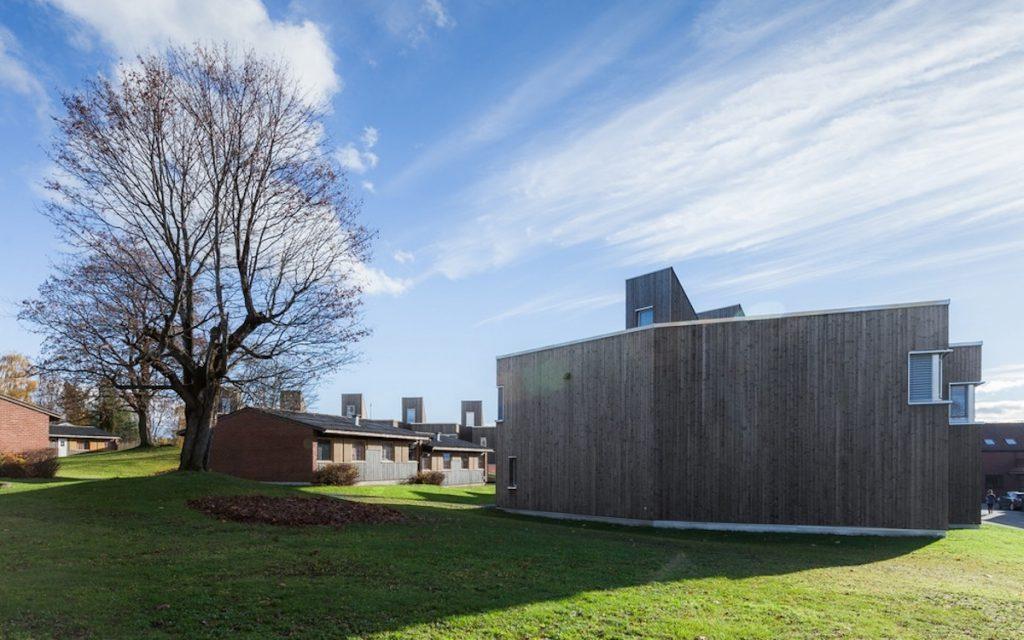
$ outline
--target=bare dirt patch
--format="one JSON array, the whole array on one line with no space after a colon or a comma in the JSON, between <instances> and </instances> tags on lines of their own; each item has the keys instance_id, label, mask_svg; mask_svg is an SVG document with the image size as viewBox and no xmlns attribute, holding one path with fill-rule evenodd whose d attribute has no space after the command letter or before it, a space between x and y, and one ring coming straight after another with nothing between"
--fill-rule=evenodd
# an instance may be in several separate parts
<instances>
[{"instance_id":1,"label":"bare dirt patch","mask_svg":"<svg viewBox=\"0 0 1024 640\"><path fill-rule=\"evenodd\" d=\"M257 495L237 495L233 496L209 496L188 501L187 506L214 517L240 522L259 523L286 526L324 525L340 527L353 523L368 523L373 524L401 522L405 519L401 512L385 506L360 503L342 499L322 497L276 497Z\"/></svg>"}]
</instances>

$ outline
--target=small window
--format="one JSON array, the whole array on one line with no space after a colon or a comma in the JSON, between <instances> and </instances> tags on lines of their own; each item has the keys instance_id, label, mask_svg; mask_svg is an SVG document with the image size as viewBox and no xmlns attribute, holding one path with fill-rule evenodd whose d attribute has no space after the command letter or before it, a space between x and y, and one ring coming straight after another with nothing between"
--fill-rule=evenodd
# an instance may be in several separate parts
<instances>
[{"instance_id":1,"label":"small window","mask_svg":"<svg viewBox=\"0 0 1024 640\"><path fill-rule=\"evenodd\" d=\"M356 405L352 404L346 405L345 415L350 418L355 417L356 413Z\"/></svg>"},{"instance_id":2,"label":"small window","mask_svg":"<svg viewBox=\"0 0 1024 640\"><path fill-rule=\"evenodd\" d=\"M636 318L636 326L641 327L653 324L654 322L654 310L652 306L635 310Z\"/></svg>"},{"instance_id":3,"label":"small window","mask_svg":"<svg viewBox=\"0 0 1024 640\"><path fill-rule=\"evenodd\" d=\"M941 354L937 352L919 353L911 352L908 360L909 388L909 404L932 404L941 402L940 390L941 386Z\"/></svg>"},{"instance_id":4,"label":"small window","mask_svg":"<svg viewBox=\"0 0 1024 640\"><path fill-rule=\"evenodd\" d=\"M450 470L452 462L452 453L442 453L443 465L444 470Z\"/></svg>"},{"instance_id":5,"label":"small window","mask_svg":"<svg viewBox=\"0 0 1024 640\"><path fill-rule=\"evenodd\" d=\"M81 444L81 449L86 451L90 450L90 445L91 445L90 441L83 441Z\"/></svg>"},{"instance_id":6,"label":"small window","mask_svg":"<svg viewBox=\"0 0 1024 640\"><path fill-rule=\"evenodd\" d=\"M497 416L496 421L503 421L505 418L504 393L504 386L497 386Z\"/></svg>"},{"instance_id":7,"label":"small window","mask_svg":"<svg viewBox=\"0 0 1024 640\"><path fill-rule=\"evenodd\" d=\"M1015 446L1018 444L1016 439L1012 438L1005 438L1006 445Z\"/></svg>"},{"instance_id":8,"label":"small window","mask_svg":"<svg viewBox=\"0 0 1024 640\"><path fill-rule=\"evenodd\" d=\"M406 417L405 421L408 423L417 423L416 416L416 408L406 408Z\"/></svg>"},{"instance_id":9,"label":"small window","mask_svg":"<svg viewBox=\"0 0 1024 640\"><path fill-rule=\"evenodd\" d=\"M508 489L517 489L517 457L508 457Z\"/></svg>"},{"instance_id":10,"label":"small window","mask_svg":"<svg viewBox=\"0 0 1024 640\"><path fill-rule=\"evenodd\" d=\"M355 442L352 446L352 457L354 461L365 461L365 443L361 442Z\"/></svg>"},{"instance_id":11,"label":"small window","mask_svg":"<svg viewBox=\"0 0 1024 640\"><path fill-rule=\"evenodd\" d=\"M388 443L382 444L382 457L384 461L391 462L395 462L395 448L394 444Z\"/></svg>"},{"instance_id":12,"label":"small window","mask_svg":"<svg viewBox=\"0 0 1024 640\"><path fill-rule=\"evenodd\" d=\"M464 469L469 469L470 464L469 463L469 456L468 454L464 454L462 455L461 456L461 468Z\"/></svg>"},{"instance_id":13,"label":"small window","mask_svg":"<svg viewBox=\"0 0 1024 640\"><path fill-rule=\"evenodd\" d=\"M995 440L993 439L988 438L984 439L984 444L988 446L994 446L995 444Z\"/></svg>"},{"instance_id":14,"label":"small window","mask_svg":"<svg viewBox=\"0 0 1024 640\"><path fill-rule=\"evenodd\" d=\"M332 460L332 446L330 441L324 440L317 440L317 461L328 461Z\"/></svg>"},{"instance_id":15,"label":"small window","mask_svg":"<svg viewBox=\"0 0 1024 640\"><path fill-rule=\"evenodd\" d=\"M480 440L480 445L486 447L487 445L487 438L485 437L481 437Z\"/></svg>"},{"instance_id":16,"label":"small window","mask_svg":"<svg viewBox=\"0 0 1024 640\"><path fill-rule=\"evenodd\" d=\"M465 415L465 426L476 426L476 416L475 412L467 411Z\"/></svg>"}]
</instances>

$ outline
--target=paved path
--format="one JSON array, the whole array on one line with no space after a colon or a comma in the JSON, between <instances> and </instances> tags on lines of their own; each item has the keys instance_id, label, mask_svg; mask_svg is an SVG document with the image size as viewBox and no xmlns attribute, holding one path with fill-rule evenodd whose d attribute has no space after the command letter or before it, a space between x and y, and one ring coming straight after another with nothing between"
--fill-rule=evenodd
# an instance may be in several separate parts
<instances>
[{"instance_id":1,"label":"paved path","mask_svg":"<svg viewBox=\"0 0 1024 640\"><path fill-rule=\"evenodd\" d=\"M1024 529L1024 511L1002 511L996 510L990 515L983 510L982 513L982 521L1001 524L1018 528Z\"/></svg>"}]
</instances>

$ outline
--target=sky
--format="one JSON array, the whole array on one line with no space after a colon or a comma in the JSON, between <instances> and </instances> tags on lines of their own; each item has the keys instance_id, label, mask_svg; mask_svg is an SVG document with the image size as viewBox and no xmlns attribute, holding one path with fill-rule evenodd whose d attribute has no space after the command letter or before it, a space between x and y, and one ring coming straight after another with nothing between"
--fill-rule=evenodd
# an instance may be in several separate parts
<instances>
[{"instance_id":1,"label":"sky","mask_svg":"<svg viewBox=\"0 0 1024 640\"><path fill-rule=\"evenodd\" d=\"M170 45L223 41L287 61L308 91L328 105L327 136L362 205L362 221L378 232L372 263L365 270L364 322L374 333L358 346L359 361L321 380L313 409L339 413L342 392L362 392L374 418L399 417L401 396L424 396L427 421L457 421L460 400L483 399L485 422L495 418L495 355L623 329L624 279L672 265L698 310L741 302L749 315L950 298L951 341L984 340L984 385L978 389L978 419L1024 421L1024 4L1017 2L762 2L631 3L414 0L355 1L15 0L0 5L0 351L38 352L39 341L15 320L16 302L33 294L62 250L53 227L41 214L48 146L61 95L143 51L158 51Z\"/></svg>"}]
</instances>

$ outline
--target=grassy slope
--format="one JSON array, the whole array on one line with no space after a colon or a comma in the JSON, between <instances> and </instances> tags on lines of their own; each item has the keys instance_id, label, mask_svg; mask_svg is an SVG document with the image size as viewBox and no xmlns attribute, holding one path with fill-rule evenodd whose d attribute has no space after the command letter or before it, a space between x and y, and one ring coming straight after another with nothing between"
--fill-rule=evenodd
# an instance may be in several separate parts
<instances>
[{"instance_id":1,"label":"grassy slope","mask_svg":"<svg viewBox=\"0 0 1024 640\"><path fill-rule=\"evenodd\" d=\"M15 483L0 492L0 638L71 637L337 637L347 635L390 637L799 637L1019 637L1024 619L1024 531L989 525L977 531L955 531L942 541L668 532L552 522L513 517L472 505L489 499L486 488L440 490L434 487L363 487L303 490L394 503L413 519L401 525L292 529L219 522L185 508L185 499L207 493L259 492L285 494L297 489L255 484L211 474L173 474L116 478L111 476L166 470L175 466L173 449L84 456L68 461L63 476L108 478L89 482Z\"/></svg>"}]
</instances>

